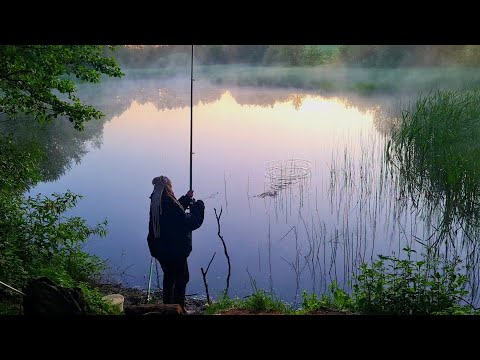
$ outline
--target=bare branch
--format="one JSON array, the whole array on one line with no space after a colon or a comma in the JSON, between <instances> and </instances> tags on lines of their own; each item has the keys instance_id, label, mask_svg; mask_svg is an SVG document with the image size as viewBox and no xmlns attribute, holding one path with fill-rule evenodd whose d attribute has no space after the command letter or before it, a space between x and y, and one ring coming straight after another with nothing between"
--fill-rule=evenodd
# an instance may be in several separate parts
<instances>
[{"instance_id":1,"label":"bare branch","mask_svg":"<svg viewBox=\"0 0 480 360\"><path fill-rule=\"evenodd\" d=\"M201 270L205 287L207 297L207 301L209 305L211 304L211 300L209 294L208 285L206 279L207 274L210 266L216 254L216 252L215 252L212 257L208 265L206 270L204 271L203 267L201 267Z\"/></svg>"},{"instance_id":2,"label":"bare branch","mask_svg":"<svg viewBox=\"0 0 480 360\"><path fill-rule=\"evenodd\" d=\"M294 226L296 225L292 226L288 232L279 240L279 242L283 240L296 226Z\"/></svg>"},{"instance_id":3,"label":"bare branch","mask_svg":"<svg viewBox=\"0 0 480 360\"><path fill-rule=\"evenodd\" d=\"M219 215L217 215L217 212L215 207L214 210L217 221L218 229L217 235L221 240L224 248L224 252L227 259L228 265L228 273L226 283L226 288L224 294L225 298L228 294L230 279L231 271L231 267L230 258L228 254L226 244L220 232L221 231L220 224L220 220L222 213L223 210L221 206Z\"/></svg>"}]
</instances>

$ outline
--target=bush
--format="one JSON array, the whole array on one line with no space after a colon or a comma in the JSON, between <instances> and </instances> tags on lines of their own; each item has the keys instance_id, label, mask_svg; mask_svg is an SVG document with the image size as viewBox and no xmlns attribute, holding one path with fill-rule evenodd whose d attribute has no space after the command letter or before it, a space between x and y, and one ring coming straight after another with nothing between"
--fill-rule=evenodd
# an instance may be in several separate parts
<instances>
[{"instance_id":1,"label":"bush","mask_svg":"<svg viewBox=\"0 0 480 360\"><path fill-rule=\"evenodd\" d=\"M331 309L338 310L354 310L355 306L352 298L342 289L339 286L335 281L329 287L329 293L321 295L320 300L315 293L308 295L305 289L302 293L302 297L303 299L301 308L296 312L299 314L306 314L320 310L327 310Z\"/></svg>"},{"instance_id":2,"label":"bush","mask_svg":"<svg viewBox=\"0 0 480 360\"><path fill-rule=\"evenodd\" d=\"M413 261L411 257L415 250L404 248L408 258L402 260L392 256L379 255L379 260L375 261L369 266L365 263L360 266L360 274L354 277L353 293L352 297L355 305L355 309L363 313L412 314L430 314L446 312L459 307L463 297L468 294L466 287L468 279L466 275L460 273L460 260L449 261L438 257L432 257L427 260Z\"/></svg>"},{"instance_id":3,"label":"bush","mask_svg":"<svg viewBox=\"0 0 480 360\"><path fill-rule=\"evenodd\" d=\"M333 309L340 310L348 310L364 314L397 314L401 315L434 314L442 315L447 314L459 315L479 313L470 305L466 304L463 297L467 295L467 276L461 273L460 260L448 261L439 257L430 256L425 260L413 261L411 257L415 250L404 248L406 259L380 255L378 260L369 265L364 263L360 267L360 273L353 276L353 291L351 295L339 287L337 283L332 283L329 288L329 293L323 295L319 298L314 294L308 295L304 290L302 307L297 313L304 314L319 310Z\"/></svg>"},{"instance_id":4,"label":"bush","mask_svg":"<svg viewBox=\"0 0 480 360\"><path fill-rule=\"evenodd\" d=\"M84 219L75 216L67 217L63 214L76 205L81 196L68 191L64 194L54 194L50 197L24 197L23 193L38 181L38 154L34 151L26 152L19 149L10 137L0 137L0 166L2 173L0 192L0 280L18 289L23 288L30 279L45 276L62 286L73 287L83 284L84 289L88 289L87 282L91 282L105 266L101 259L83 252L81 246L92 235L105 236L107 220L90 228ZM12 303L12 292L2 287L0 291L0 302ZM89 299L97 299L92 295ZM95 304L92 309L99 308Z\"/></svg>"}]
</instances>

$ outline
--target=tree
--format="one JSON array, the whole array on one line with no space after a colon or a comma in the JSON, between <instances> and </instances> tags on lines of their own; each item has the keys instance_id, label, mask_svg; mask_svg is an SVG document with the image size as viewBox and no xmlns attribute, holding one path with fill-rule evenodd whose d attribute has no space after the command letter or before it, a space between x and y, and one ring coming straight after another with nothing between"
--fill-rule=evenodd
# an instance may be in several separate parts
<instances>
[{"instance_id":1,"label":"tree","mask_svg":"<svg viewBox=\"0 0 480 360\"><path fill-rule=\"evenodd\" d=\"M33 116L40 122L48 122L60 116L64 116L74 124L75 129L82 130L85 122L93 118L98 119L104 115L93 107L85 104L75 95L76 89L74 78L87 82L98 83L103 73L111 77L120 77L124 75L113 57L107 57L108 52L115 50L113 46L106 47L95 45L1 45L0 50L0 112L12 116L20 113Z\"/></svg>"}]
</instances>

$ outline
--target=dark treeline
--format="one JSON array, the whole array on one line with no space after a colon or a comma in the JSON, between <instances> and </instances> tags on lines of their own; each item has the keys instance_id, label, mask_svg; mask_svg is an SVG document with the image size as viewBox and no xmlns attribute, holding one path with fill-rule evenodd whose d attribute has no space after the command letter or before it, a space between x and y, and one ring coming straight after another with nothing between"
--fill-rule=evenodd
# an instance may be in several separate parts
<instances>
[{"instance_id":1,"label":"dark treeline","mask_svg":"<svg viewBox=\"0 0 480 360\"><path fill-rule=\"evenodd\" d=\"M216 64L276 65L291 66L313 66L327 64L331 64L368 67L429 66L457 65L468 66L475 66L480 65L480 45L475 45L196 45L195 50L195 57L197 64L209 65ZM161 67L173 65L180 66L189 64L191 47L187 45L163 45L159 46L118 46L115 56L122 67L148 67L157 66Z\"/></svg>"},{"instance_id":2,"label":"dark treeline","mask_svg":"<svg viewBox=\"0 0 480 360\"><path fill-rule=\"evenodd\" d=\"M198 64L208 65L217 64L238 64L261 65L288 65L292 66L319 65L331 62L338 54L338 45L196 45L195 50L195 59ZM115 56L121 66L128 67L147 67L153 65L164 66L189 64L191 53L191 45L164 45L160 46L126 46L118 47Z\"/></svg>"},{"instance_id":3,"label":"dark treeline","mask_svg":"<svg viewBox=\"0 0 480 360\"><path fill-rule=\"evenodd\" d=\"M463 65L472 66L480 65L480 46L476 45L351 45L339 47L339 55L338 59L343 63L350 65L355 65L373 67L421 66Z\"/></svg>"}]
</instances>

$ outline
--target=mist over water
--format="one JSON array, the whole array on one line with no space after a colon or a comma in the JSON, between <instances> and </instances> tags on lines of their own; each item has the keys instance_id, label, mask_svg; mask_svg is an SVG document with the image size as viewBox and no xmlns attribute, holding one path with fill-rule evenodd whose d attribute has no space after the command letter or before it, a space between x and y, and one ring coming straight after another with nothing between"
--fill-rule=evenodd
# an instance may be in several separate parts
<instances>
[{"instance_id":1,"label":"mist over water","mask_svg":"<svg viewBox=\"0 0 480 360\"><path fill-rule=\"evenodd\" d=\"M227 267L213 209L222 210L221 228L232 262L230 295L244 296L252 292L248 272L255 279L257 287L272 291L281 298L293 303L302 290L323 292L333 279L344 286L359 264L378 254L398 253L406 244L419 248L412 235L424 240L430 232L428 220L396 204L395 183L386 176L384 148L400 100L407 102L431 86L458 87L476 79L469 70L409 69L385 70L305 68L226 66L197 66L194 85L193 184L196 199L204 200L206 208L204 225L193 233L193 252L189 258L190 278L186 293L205 293L200 268L206 267L213 253L217 253L208 273L210 292L215 295L224 289ZM190 86L188 74L173 74L171 69L127 71L124 79L106 81L94 87L79 85L79 97L105 113L106 119L88 125L95 134L96 146L90 145L80 161L57 165L58 181L39 184L31 193L51 194L69 189L85 197L71 213L83 217L91 224L109 219L109 233L105 239L90 239L85 249L109 260L111 271L127 284L146 288L150 261L147 243L149 198L152 177L166 174L172 181L176 197L185 194L189 186Z\"/></svg>"}]
</instances>

